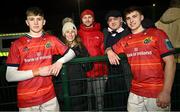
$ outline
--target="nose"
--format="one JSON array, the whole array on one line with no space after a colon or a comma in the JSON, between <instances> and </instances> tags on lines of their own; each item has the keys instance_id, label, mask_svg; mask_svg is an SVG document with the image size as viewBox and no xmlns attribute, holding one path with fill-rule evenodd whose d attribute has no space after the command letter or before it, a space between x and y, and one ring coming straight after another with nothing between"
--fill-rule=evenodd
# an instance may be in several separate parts
<instances>
[{"instance_id":1,"label":"nose","mask_svg":"<svg viewBox=\"0 0 180 112\"><path fill-rule=\"evenodd\" d=\"M72 36L72 32L70 32L69 35Z\"/></svg>"},{"instance_id":2,"label":"nose","mask_svg":"<svg viewBox=\"0 0 180 112\"><path fill-rule=\"evenodd\" d=\"M130 17L130 23L134 22L133 21L132 17L131 19Z\"/></svg>"},{"instance_id":3,"label":"nose","mask_svg":"<svg viewBox=\"0 0 180 112\"><path fill-rule=\"evenodd\" d=\"M36 18L34 21L35 26L36 25L38 24L38 20Z\"/></svg>"}]
</instances>

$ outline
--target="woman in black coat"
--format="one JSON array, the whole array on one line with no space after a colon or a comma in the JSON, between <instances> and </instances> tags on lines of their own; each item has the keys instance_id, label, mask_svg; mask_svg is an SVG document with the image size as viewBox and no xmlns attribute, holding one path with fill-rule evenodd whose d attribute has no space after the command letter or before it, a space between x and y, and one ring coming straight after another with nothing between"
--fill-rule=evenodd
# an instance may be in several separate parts
<instances>
[{"instance_id":1,"label":"woman in black coat","mask_svg":"<svg viewBox=\"0 0 180 112\"><path fill-rule=\"evenodd\" d=\"M86 96L87 92L87 87L86 72L92 68L92 67L91 63L67 63L67 72L68 82L68 86L70 101L70 107L72 108L68 109L72 111L74 110L78 111L87 110L87 102L86 104L87 98ZM63 24L62 33L63 34L62 41L68 46L74 50L76 54L76 58L88 57L89 56L88 52L84 46L82 44L80 38L77 34L77 30L76 27L72 21L68 21Z\"/></svg>"}]
</instances>

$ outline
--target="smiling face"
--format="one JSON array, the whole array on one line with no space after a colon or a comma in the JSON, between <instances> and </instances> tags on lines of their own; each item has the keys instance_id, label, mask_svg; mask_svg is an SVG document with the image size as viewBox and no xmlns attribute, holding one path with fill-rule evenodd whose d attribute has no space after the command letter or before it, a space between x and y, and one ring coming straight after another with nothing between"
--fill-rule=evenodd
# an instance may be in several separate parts
<instances>
[{"instance_id":1,"label":"smiling face","mask_svg":"<svg viewBox=\"0 0 180 112\"><path fill-rule=\"evenodd\" d=\"M74 41L76 36L76 32L73 30L67 30L64 35L67 41L69 42L73 42Z\"/></svg>"},{"instance_id":2,"label":"smiling face","mask_svg":"<svg viewBox=\"0 0 180 112\"><path fill-rule=\"evenodd\" d=\"M144 18L144 16L137 11L136 10L131 12L127 14L126 13L125 20L126 18L126 22L128 26L131 30L132 33L138 33L143 31L144 29L142 26L141 22Z\"/></svg>"},{"instance_id":3,"label":"smiling face","mask_svg":"<svg viewBox=\"0 0 180 112\"><path fill-rule=\"evenodd\" d=\"M110 16L107 21L108 26L113 30L116 30L122 26L122 17L114 17Z\"/></svg>"},{"instance_id":4,"label":"smiling face","mask_svg":"<svg viewBox=\"0 0 180 112\"><path fill-rule=\"evenodd\" d=\"M82 23L87 27L92 27L94 21L94 17L91 15L84 15L82 18Z\"/></svg>"}]
</instances>

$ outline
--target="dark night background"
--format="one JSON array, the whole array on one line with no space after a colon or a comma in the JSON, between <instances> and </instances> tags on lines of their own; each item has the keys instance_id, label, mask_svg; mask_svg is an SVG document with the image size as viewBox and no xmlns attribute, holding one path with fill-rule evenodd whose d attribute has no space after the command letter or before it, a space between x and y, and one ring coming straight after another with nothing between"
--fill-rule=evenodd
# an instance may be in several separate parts
<instances>
[{"instance_id":1,"label":"dark night background","mask_svg":"<svg viewBox=\"0 0 180 112\"><path fill-rule=\"evenodd\" d=\"M101 23L103 28L106 24L106 22L104 18L107 11L111 9L117 9L123 11L124 8L131 5L137 5L143 7L145 15L145 16L150 18L154 21L156 21L168 7L169 5L169 1L171 0L5 0L3 4L1 2L0 11L1 16L0 19L0 34L5 33L25 32L29 30L25 23L25 12L28 7L33 6L38 6L42 8L44 10L47 22L45 28L45 30L49 30L56 34L57 34L61 33L61 20L65 17L71 17L74 19L77 26L79 25L79 9L81 13L81 11L87 8L91 9L95 12L95 16L96 20L97 21ZM153 3L157 5L153 8Z\"/></svg>"}]
</instances>

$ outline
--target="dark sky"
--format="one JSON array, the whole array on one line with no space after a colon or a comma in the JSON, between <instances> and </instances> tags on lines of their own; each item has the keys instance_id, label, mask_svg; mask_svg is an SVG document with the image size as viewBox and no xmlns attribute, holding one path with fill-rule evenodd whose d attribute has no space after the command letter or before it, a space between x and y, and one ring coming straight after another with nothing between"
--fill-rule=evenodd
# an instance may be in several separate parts
<instances>
[{"instance_id":1,"label":"dark sky","mask_svg":"<svg viewBox=\"0 0 180 112\"><path fill-rule=\"evenodd\" d=\"M46 19L47 21L45 29L47 30L51 30L57 33L61 28L61 21L63 18L68 16L74 18L78 26L79 22L79 10L80 8L80 12L85 9L87 8L91 9L95 12L96 20L104 25L105 23L104 17L107 11L111 9L115 9L122 10L128 6L133 5L137 5L143 7L144 10L145 8L145 15L149 17L155 21L155 20L161 16L161 15L169 5L169 0L10 0L5 0L3 4L1 4L0 9L0 15L1 13L0 22L0 33L9 33L20 32L24 32L28 31L28 29L25 24L24 19L25 21L25 12L28 7L33 6L37 6L41 7L44 11L46 15ZM151 4L155 3L157 6L153 8ZM79 6L81 7L78 7L78 1L79 1Z\"/></svg>"}]
</instances>

